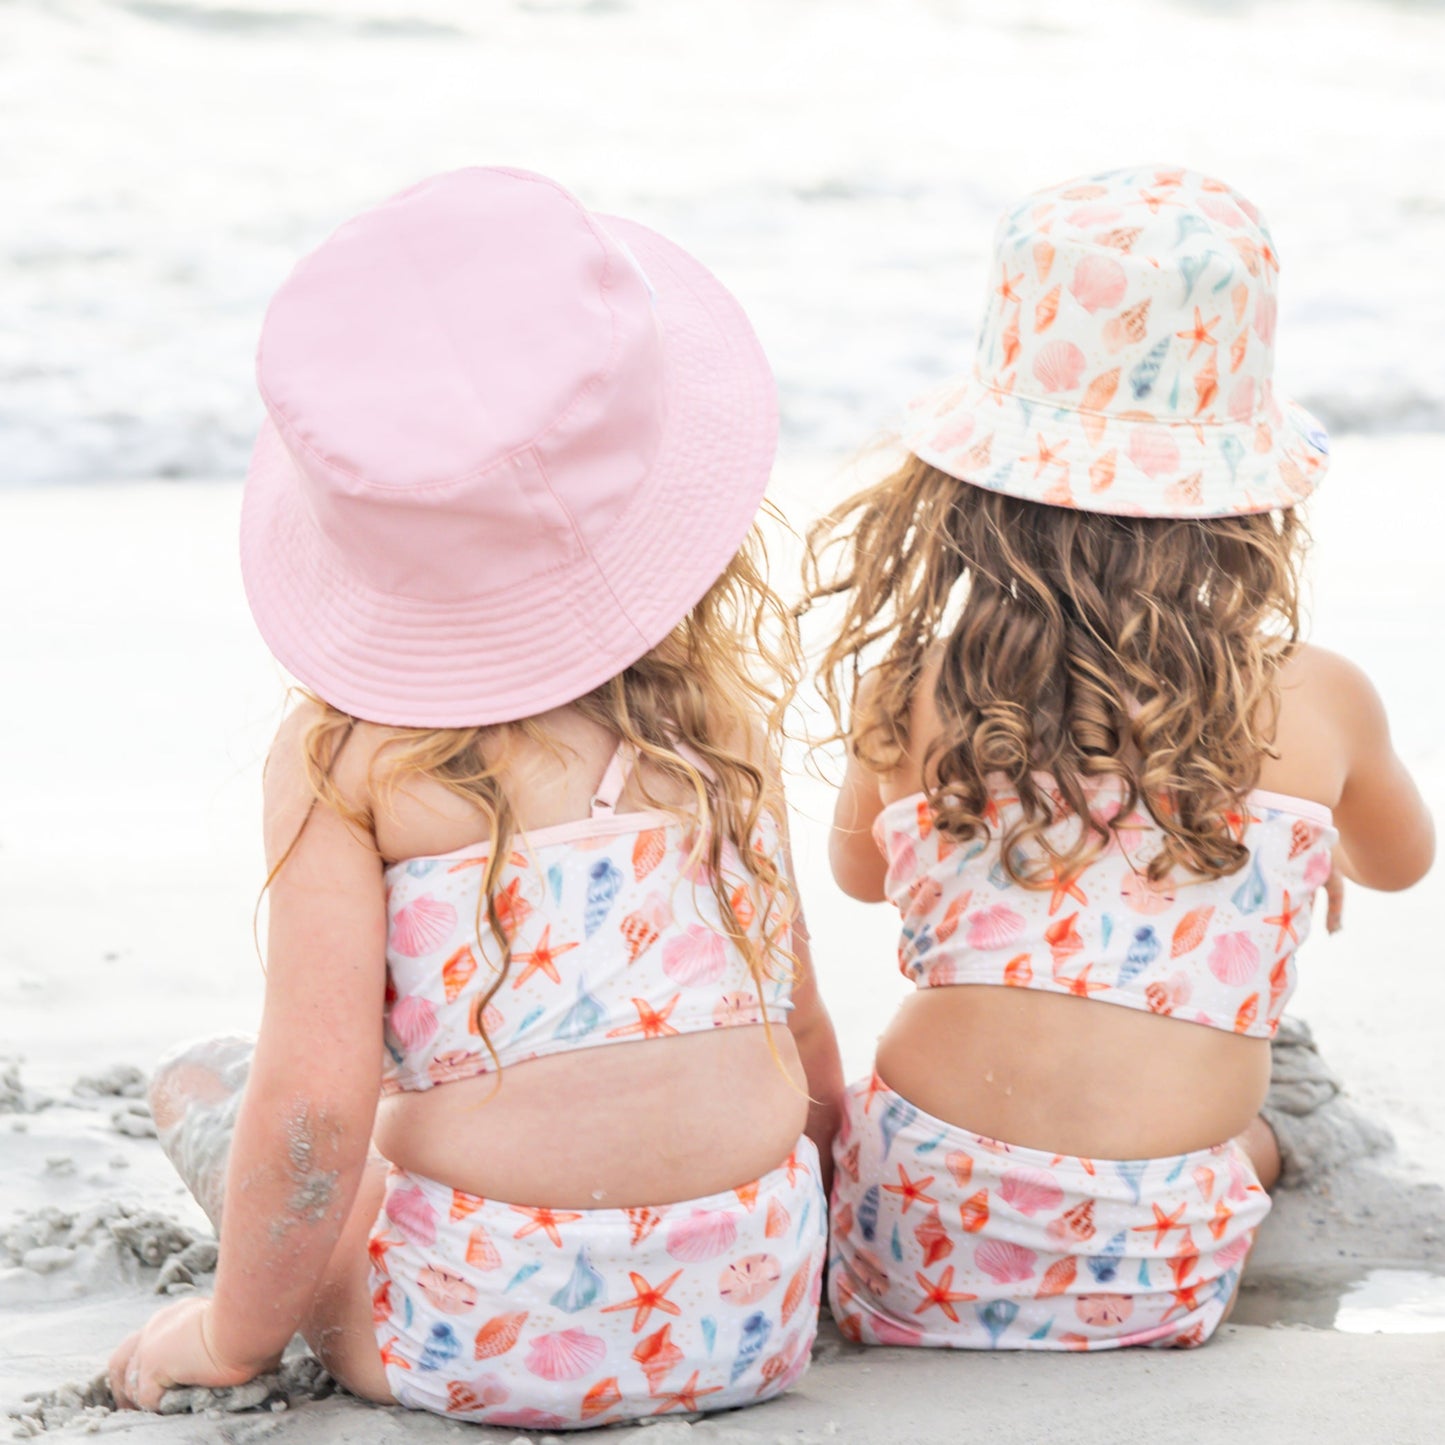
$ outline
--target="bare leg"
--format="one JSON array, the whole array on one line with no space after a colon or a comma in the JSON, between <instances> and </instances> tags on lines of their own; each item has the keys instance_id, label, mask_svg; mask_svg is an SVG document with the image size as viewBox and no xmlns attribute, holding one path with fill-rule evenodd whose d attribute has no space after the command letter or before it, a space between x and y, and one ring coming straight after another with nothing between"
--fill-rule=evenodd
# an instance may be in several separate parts
<instances>
[{"instance_id":1,"label":"bare leg","mask_svg":"<svg viewBox=\"0 0 1445 1445\"><path fill-rule=\"evenodd\" d=\"M1250 1160L1262 1186L1267 1190L1272 1190L1278 1182L1281 1171L1281 1155L1276 1137L1270 1126L1263 1117L1257 1116L1236 1140Z\"/></svg>"},{"instance_id":2,"label":"bare leg","mask_svg":"<svg viewBox=\"0 0 1445 1445\"><path fill-rule=\"evenodd\" d=\"M229 1152L254 1044L249 1039L227 1035L190 1045L167 1056L157 1067L150 1086L150 1103L163 1149L219 1235ZM372 1321L367 1247L370 1231L380 1210L387 1162L375 1153L368 1160L358 1191L300 1332L328 1370L354 1394L382 1403L394 1403L380 1359Z\"/></svg>"}]
</instances>

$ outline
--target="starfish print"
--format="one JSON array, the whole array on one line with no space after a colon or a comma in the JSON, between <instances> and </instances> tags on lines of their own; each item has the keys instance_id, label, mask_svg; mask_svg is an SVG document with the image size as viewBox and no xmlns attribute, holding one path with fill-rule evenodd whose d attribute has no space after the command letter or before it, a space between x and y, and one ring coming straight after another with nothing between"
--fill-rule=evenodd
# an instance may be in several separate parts
<instances>
[{"instance_id":1,"label":"starfish print","mask_svg":"<svg viewBox=\"0 0 1445 1445\"><path fill-rule=\"evenodd\" d=\"M721 1386L698 1389L699 1371L694 1371L683 1387L677 1392L666 1397L653 1414L662 1414L674 1408L680 1408L686 1412L697 1413L700 1408L697 1403L698 1398L722 1390Z\"/></svg>"},{"instance_id":2,"label":"starfish print","mask_svg":"<svg viewBox=\"0 0 1445 1445\"><path fill-rule=\"evenodd\" d=\"M917 1272L915 1277L919 1285L925 1292L924 1297L913 1313L920 1315L936 1305L951 1322L958 1323L959 1319L953 1306L955 1302L977 1300L977 1295L966 1292L956 1292L951 1289L955 1268L951 1264L943 1272L937 1282L929 1281L922 1272Z\"/></svg>"},{"instance_id":3,"label":"starfish print","mask_svg":"<svg viewBox=\"0 0 1445 1445\"><path fill-rule=\"evenodd\" d=\"M1106 983L1093 981L1088 977L1094 964L1091 962L1083 967L1078 975L1072 978L1065 976L1056 965L1054 972L1055 982L1060 985L1067 994L1088 999L1093 993L1104 991L1110 986Z\"/></svg>"},{"instance_id":4,"label":"starfish print","mask_svg":"<svg viewBox=\"0 0 1445 1445\"><path fill-rule=\"evenodd\" d=\"M873 1101L878 1094L885 1092L888 1088L874 1069L869 1080L864 1098L864 1111L866 1116L869 1112Z\"/></svg>"},{"instance_id":5,"label":"starfish print","mask_svg":"<svg viewBox=\"0 0 1445 1445\"><path fill-rule=\"evenodd\" d=\"M911 1180L907 1175L903 1165L899 1163L898 1168L900 1183L896 1185L887 1184L882 1186L885 1191L892 1192L901 1196L903 1200L902 1214L906 1216L912 1204L916 1202L926 1205L933 1205L938 1202L924 1192L936 1176L927 1176L918 1181Z\"/></svg>"},{"instance_id":6,"label":"starfish print","mask_svg":"<svg viewBox=\"0 0 1445 1445\"><path fill-rule=\"evenodd\" d=\"M1216 1205L1213 1219L1209 1222L1208 1227L1216 1241L1222 1240L1233 1212L1222 1198Z\"/></svg>"},{"instance_id":7,"label":"starfish print","mask_svg":"<svg viewBox=\"0 0 1445 1445\"><path fill-rule=\"evenodd\" d=\"M582 1215L576 1212L557 1210L546 1207L537 1207L510 1205L513 1211L529 1217L527 1221L512 1238L519 1239L538 1231L544 1231L555 1247L562 1248L562 1240L556 1226L580 1219Z\"/></svg>"},{"instance_id":8,"label":"starfish print","mask_svg":"<svg viewBox=\"0 0 1445 1445\"><path fill-rule=\"evenodd\" d=\"M1283 896L1283 907L1281 913L1263 919L1264 923L1278 926L1279 933L1276 945L1276 952L1282 950L1286 936L1298 946L1299 938L1293 922L1303 909L1303 903L1291 908L1290 893L1285 889Z\"/></svg>"},{"instance_id":9,"label":"starfish print","mask_svg":"<svg viewBox=\"0 0 1445 1445\"><path fill-rule=\"evenodd\" d=\"M1171 1292L1175 1302L1166 1313L1163 1318L1167 1319L1178 1309L1190 1314L1199 1308L1197 1293L1200 1286L1196 1284L1189 1286L1184 1286Z\"/></svg>"},{"instance_id":10,"label":"starfish print","mask_svg":"<svg viewBox=\"0 0 1445 1445\"><path fill-rule=\"evenodd\" d=\"M1079 903L1087 906L1088 900L1077 882L1080 873L1065 875L1055 871L1052 875L1051 881L1053 885L1050 902L1047 912L1051 916L1057 912L1066 898L1072 898Z\"/></svg>"},{"instance_id":11,"label":"starfish print","mask_svg":"<svg viewBox=\"0 0 1445 1445\"><path fill-rule=\"evenodd\" d=\"M1177 337L1191 341L1191 348L1188 354L1191 359L1201 345L1218 346L1218 342L1212 333L1212 329L1221 319L1218 314L1207 323L1203 321L1201 309L1197 305L1194 309L1194 324L1192 328L1174 333Z\"/></svg>"},{"instance_id":12,"label":"starfish print","mask_svg":"<svg viewBox=\"0 0 1445 1445\"><path fill-rule=\"evenodd\" d=\"M681 1314L680 1306L665 1298L667 1292L682 1274L683 1270L679 1269L657 1286L652 1288L642 1275L629 1270L629 1278L635 1293L633 1298L616 1304L604 1306L601 1312L606 1313L631 1308L635 1310L632 1332L637 1333L645 1326L654 1308L673 1317Z\"/></svg>"},{"instance_id":13,"label":"starfish print","mask_svg":"<svg viewBox=\"0 0 1445 1445\"><path fill-rule=\"evenodd\" d=\"M1006 264L1003 270L1003 283L997 290L1004 302L1019 302L1020 297L1013 289L1014 284L1023 279L1024 273L1022 269L1015 277L1009 277Z\"/></svg>"},{"instance_id":14,"label":"starfish print","mask_svg":"<svg viewBox=\"0 0 1445 1445\"><path fill-rule=\"evenodd\" d=\"M498 922L504 935L510 938L532 911L532 903L521 895L521 879L514 879L505 889L495 896L493 902Z\"/></svg>"},{"instance_id":15,"label":"starfish print","mask_svg":"<svg viewBox=\"0 0 1445 1445\"><path fill-rule=\"evenodd\" d=\"M1031 462L1036 465L1035 478L1039 478L1048 466L1063 467L1067 465L1060 456L1068 444L1067 440L1060 442L1055 448L1050 448L1041 434L1037 434L1037 450L1035 454L1022 456L1018 460L1027 463Z\"/></svg>"},{"instance_id":16,"label":"starfish print","mask_svg":"<svg viewBox=\"0 0 1445 1445\"><path fill-rule=\"evenodd\" d=\"M561 982L555 965L558 958L579 945L575 941L552 947L550 943L550 923L544 930L535 950L516 956L517 962L526 965L520 975L513 980L513 988L521 988L534 972L543 972L555 985Z\"/></svg>"},{"instance_id":17,"label":"starfish print","mask_svg":"<svg viewBox=\"0 0 1445 1445\"><path fill-rule=\"evenodd\" d=\"M1176 1210L1169 1214L1165 1213L1157 1202L1152 1204L1154 1222L1132 1227L1134 1232L1144 1232L1155 1231L1154 1245L1157 1249L1173 1230L1181 1227L1180 1222L1185 1210L1185 1203L1181 1201Z\"/></svg>"},{"instance_id":18,"label":"starfish print","mask_svg":"<svg viewBox=\"0 0 1445 1445\"><path fill-rule=\"evenodd\" d=\"M646 1038L654 1038L677 1035L679 1030L667 1022L680 997L679 992L660 1010L654 1010L645 1000L634 997L631 1001L640 1014L638 1022L608 1031L606 1038L618 1038L636 1035Z\"/></svg>"}]
</instances>

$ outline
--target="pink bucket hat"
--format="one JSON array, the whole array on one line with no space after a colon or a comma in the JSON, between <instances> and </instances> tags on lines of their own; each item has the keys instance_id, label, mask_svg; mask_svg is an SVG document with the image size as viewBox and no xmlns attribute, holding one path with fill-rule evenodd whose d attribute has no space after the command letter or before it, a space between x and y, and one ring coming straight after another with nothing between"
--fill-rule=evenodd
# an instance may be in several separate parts
<instances>
[{"instance_id":1,"label":"pink bucket hat","mask_svg":"<svg viewBox=\"0 0 1445 1445\"><path fill-rule=\"evenodd\" d=\"M916 456L961 480L1036 502L1106 513L1167 517L1243 514L1290 506L1311 493L1327 469L1328 443L1323 427L1300 406L1277 399L1272 388L1278 258L1257 208L1222 182L1191 171L1149 165L1082 178L1029 195L1001 219L973 374L913 404L903 440Z\"/></svg>"},{"instance_id":2,"label":"pink bucket hat","mask_svg":"<svg viewBox=\"0 0 1445 1445\"><path fill-rule=\"evenodd\" d=\"M591 214L553 181L521 171L473 168L433 177L349 221L299 264L270 304L256 366L266 414L244 489L240 561L256 625L282 666L331 705L376 723L423 727L476 726L526 717L579 698L657 645L699 601L739 548L763 498L777 439L775 388L769 366L739 304L695 259L642 225Z\"/></svg>"}]
</instances>

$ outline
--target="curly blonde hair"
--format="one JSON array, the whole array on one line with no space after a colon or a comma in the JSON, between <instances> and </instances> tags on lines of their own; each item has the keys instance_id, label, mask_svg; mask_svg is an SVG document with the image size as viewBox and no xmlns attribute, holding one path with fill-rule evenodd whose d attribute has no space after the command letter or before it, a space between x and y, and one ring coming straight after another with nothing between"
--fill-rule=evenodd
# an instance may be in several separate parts
<instances>
[{"instance_id":1,"label":"curly blonde hair","mask_svg":"<svg viewBox=\"0 0 1445 1445\"><path fill-rule=\"evenodd\" d=\"M912 456L884 481L853 496L809 530L803 612L839 596L844 614L822 656L820 685L840 739L874 772L892 771L907 751L914 696L928 664L940 661L934 699L944 727L922 761L925 791L942 830L959 841L987 835L1000 787L1017 797L1020 812L1003 831L1000 860L1014 882L1040 887L1047 877L1074 877L1109 841L1114 829L1089 806L1100 779L1117 780L1121 820L1143 807L1160 830L1160 846L1146 867L1153 882L1180 868L1205 879L1233 874L1248 860L1241 819L1273 736L1279 700L1279 671L1299 636L1299 572L1308 536L1295 511L1212 518L1168 519L1106 515L1039 504L972 486ZM1048 833L1065 816L1081 820L1071 843ZM877 665L860 696L865 655Z\"/></svg>"},{"instance_id":2,"label":"curly blonde hair","mask_svg":"<svg viewBox=\"0 0 1445 1445\"><path fill-rule=\"evenodd\" d=\"M766 547L756 525L738 553L689 614L656 646L633 664L570 706L621 738L662 777L686 788L688 804L665 803L640 771L638 783L644 804L671 812L688 826L693 866L704 867L726 934L745 958L761 1000L766 979L793 976L796 963L788 941L796 902L791 882L773 854L753 846L764 813L781 823L785 814L777 758L802 667L795 618L767 582ZM392 728L371 762L372 795L382 807L405 777L427 777L478 807L490 824L476 918L477 945L481 948L483 915L496 950L491 984L475 1003L473 1026L498 1065L482 1016L508 975L512 956L512 922L498 908L498 885L518 828L503 782L510 745L520 735L563 752L538 718L467 728ZM303 738L304 759L315 804L328 806L369 837L374 816L354 809L332 778L338 755L358 720L305 692L320 711ZM726 873L723 854L729 843L746 876ZM299 832L266 879L268 886L295 848Z\"/></svg>"}]
</instances>

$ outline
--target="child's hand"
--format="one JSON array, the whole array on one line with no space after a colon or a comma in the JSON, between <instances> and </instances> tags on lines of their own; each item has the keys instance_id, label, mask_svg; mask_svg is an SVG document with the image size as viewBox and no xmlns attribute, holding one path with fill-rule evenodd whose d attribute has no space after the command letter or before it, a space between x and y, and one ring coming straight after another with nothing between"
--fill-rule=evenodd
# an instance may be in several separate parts
<instances>
[{"instance_id":1,"label":"child's hand","mask_svg":"<svg viewBox=\"0 0 1445 1445\"><path fill-rule=\"evenodd\" d=\"M209 1299L187 1299L161 1309L141 1329L122 1342L109 1360L108 1379L117 1408L158 1411L163 1393L177 1386L227 1387L242 1384L255 1377L259 1369L224 1364L216 1359L206 1337L206 1322L210 1307Z\"/></svg>"}]
</instances>

